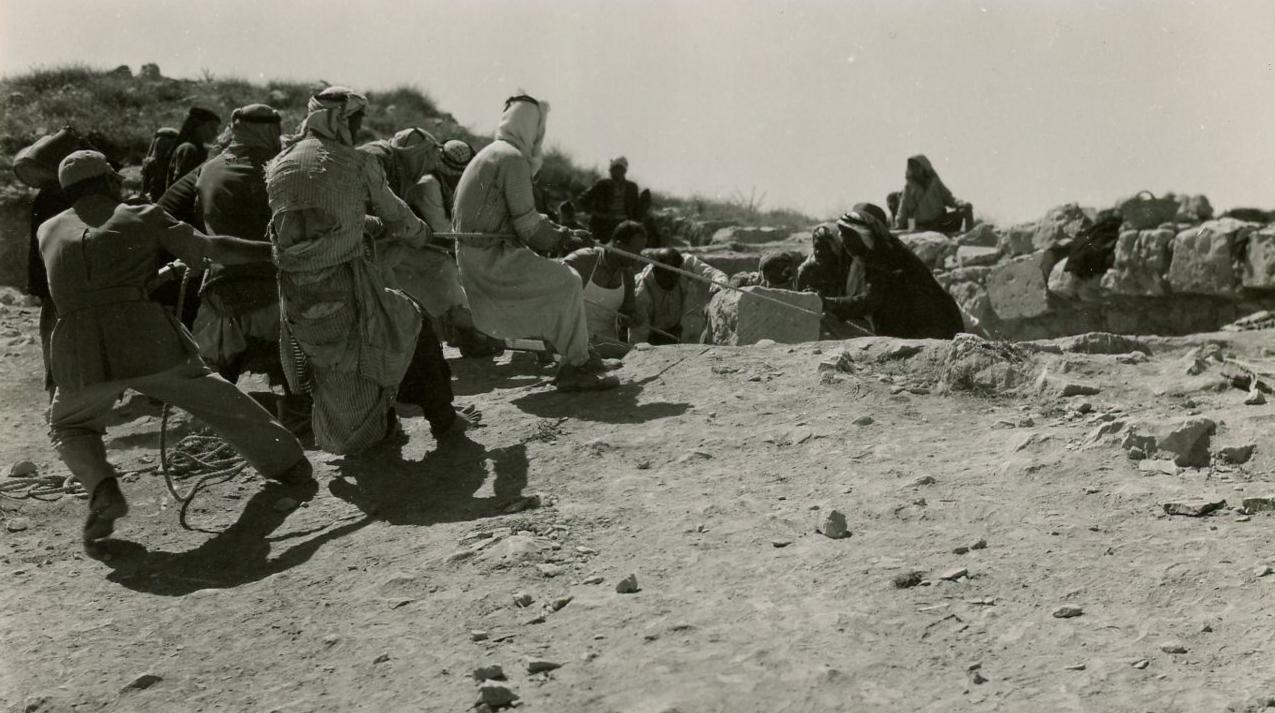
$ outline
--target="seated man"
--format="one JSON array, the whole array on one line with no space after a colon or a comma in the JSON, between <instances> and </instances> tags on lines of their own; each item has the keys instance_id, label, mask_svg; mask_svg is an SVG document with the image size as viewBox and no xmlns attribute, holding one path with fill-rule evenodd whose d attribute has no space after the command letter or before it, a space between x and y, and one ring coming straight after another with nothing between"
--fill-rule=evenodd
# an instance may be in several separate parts
<instances>
[{"instance_id":1,"label":"seated man","mask_svg":"<svg viewBox=\"0 0 1275 713\"><path fill-rule=\"evenodd\" d=\"M911 227L909 221L914 220L916 229L936 231L947 234L954 234L973 228L973 210L971 204L956 199L937 174L926 156L918 154L908 159L905 175L906 182L896 216L896 227L902 229Z\"/></svg>"},{"instance_id":2,"label":"seated man","mask_svg":"<svg viewBox=\"0 0 1275 713\"><path fill-rule=\"evenodd\" d=\"M635 297L637 317L630 331L630 340L635 343L644 341L654 345L672 344L699 341L705 321L704 313L712 294L720 288L669 270L660 269L648 264L636 280ZM662 264L697 274L714 283L728 283L726 274L692 255L683 255L675 248L659 248L648 255Z\"/></svg>"},{"instance_id":3,"label":"seated man","mask_svg":"<svg viewBox=\"0 0 1275 713\"><path fill-rule=\"evenodd\" d=\"M50 436L58 454L90 495L88 516L82 534L87 545L112 533L115 520L127 514L128 508L101 440L112 405L126 388L180 407L216 431L265 477L296 485L312 483L311 469L298 440L251 398L208 369L198 356L197 348L181 325L160 305L147 299L145 286L163 249L194 265L206 259L225 265L270 261L270 244L202 234L156 207L122 205L122 180L98 151L76 151L65 158L58 167L59 184L72 207L43 223L39 230L40 251L49 276L50 291L59 315L53 336L51 365L57 385L51 405Z\"/></svg>"},{"instance_id":4,"label":"seated man","mask_svg":"<svg viewBox=\"0 0 1275 713\"><path fill-rule=\"evenodd\" d=\"M457 187L452 225L457 232L475 234L459 241L457 254L461 278L477 328L499 338L533 338L545 340L563 358L554 383L563 391L591 391L615 388L619 380L599 375L602 367L591 358L585 308L578 276L561 263L541 257L535 250L551 252L572 233L551 223L535 209L531 180L542 165L548 104L525 94L508 99L494 140L469 163Z\"/></svg>"},{"instance_id":5,"label":"seated man","mask_svg":"<svg viewBox=\"0 0 1275 713\"><path fill-rule=\"evenodd\" d=\"M563 263L572 268L582 281L590 348L603 358L622 358L632 346L621 336L619 328L622 321L628 323L639 317L636 309L634 277L640 262L601 247L578 249L563 259ZM615 230L609 243L628 253L640 254L645 246L645 231L641 224L634 221L623 221Z\"/></svg>"}]
</instances>

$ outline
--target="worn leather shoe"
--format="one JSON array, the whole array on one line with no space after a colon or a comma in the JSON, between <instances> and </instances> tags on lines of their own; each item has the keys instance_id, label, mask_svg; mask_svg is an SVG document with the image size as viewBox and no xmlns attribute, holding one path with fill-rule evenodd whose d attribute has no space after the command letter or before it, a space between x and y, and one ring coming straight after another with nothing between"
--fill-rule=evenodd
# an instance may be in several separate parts
<instances>
[{"instance_id":1,"label":"worn leather shoe","mask_svg":"<svg viewBox=\"0 0 1275 713\"><path fill-rule=\"evenodd\" d=\"M89 509L83 530L83 538L86 544L107 537L113 533L115 520L126 516L128 512L128 503L119 488L117 479L112 477L104 480L96 486L89 502Z\"/></svg>"}]
</instances>

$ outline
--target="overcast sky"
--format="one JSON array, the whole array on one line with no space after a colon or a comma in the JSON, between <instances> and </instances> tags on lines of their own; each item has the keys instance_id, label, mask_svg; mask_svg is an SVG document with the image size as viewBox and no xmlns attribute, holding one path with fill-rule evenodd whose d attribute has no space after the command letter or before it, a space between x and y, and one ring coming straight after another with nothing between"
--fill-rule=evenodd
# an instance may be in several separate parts
<instances>
[{"instance_id":1,"label":"overcast sky","mask_svg":"<svg viewBox=\"0 0 1275 713\"><path fill-rule=\"evenodd\" d=\"M423 88L462 122L481 132L493 129L503 99L519 87L552 102L548 140L590 166L622 153L631 160L631 178L662 191L764 195L766 207L793 206L821 216L899 188L907 155L926 152L954 193L1000 221L1028 219L1063 201L1105 205L1136 190L1205 192L1219 209L1240 205L1275 206L1275 0L853 0L754 2L747 0L361 1L173 0L0 0L0 73L9 74L36 66L78 61L108 67L156 62L168 76L198 76L205 69L219 76L316 80L374 89L409 83Z\"/></svg>"}]
</instances>

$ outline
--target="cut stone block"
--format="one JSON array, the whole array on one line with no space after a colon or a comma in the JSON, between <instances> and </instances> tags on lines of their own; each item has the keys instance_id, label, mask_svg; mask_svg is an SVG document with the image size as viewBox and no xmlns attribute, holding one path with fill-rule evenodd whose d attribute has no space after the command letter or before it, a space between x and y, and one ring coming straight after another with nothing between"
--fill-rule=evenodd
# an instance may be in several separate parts
<instances>
[{"instance_id":1,"label":"cut stone block","mask_svg":"<svg viewBox=\"0 0 1275 713\"><path fill-rule=\"evenodd\" d=\"M1047 251L1041 251L1028 256L1016 258L992 268L986 282L988 294L994 311L1001 320L1028 319L1042 316L1050 312L1047 285L1047 276L1052 265L1052 259Z\"/></svg>"},{"instance_id":2,"label":"cut stone block","mask_svg":"<svg viewBox=\"0 0 1275 713\"><path fill-rule=\"evenodd\" d=\"M1242 242L1256 228L1254 224L1227 218L1205 222L1197 227L1183 231L1176 236L1173 243L1173 253L1169 274L1169 283L1174 292L1234 297L1241 283L1237 260Z\"/></svg>"},{"instance_id":3,"label":"cut stone block","mask_svg":"<svg viewBox=\"0 0 1275 713\"><path fill-rule=\"evenodd\" d=\"M1275 225L1269 225L1250 234L1246 259L1243 264L1243 276L1242 283L1244 287L1255 289L1275 289Z\"/></svg>"},{"instance_id":4,"label":"cut stone block","mask_svg":"<svg viewBox=\"0 0 1275 713\"><path fill-rule=\"evenodd\" d=\"M819 340L822 302L817 294L803 293L754 286L745 288L741 291L725 290L715 295L709 307L709 326L711 343L726 345L749 345L766 338L780 343L796 343ZM791 309L756 297L770 297L801 309Z\"/></svg>"},{"instance_id":5,"label":"cut stone block","mask_svg":"<svg viewBox=\"0 0 1275 713\"><path fill-rule=\"evenodd\" d=\"M1091 302L1103 302L1107 296L1101 285L1101 276L1082 278L1066 270L1068 258L1064 258L1053 266L1048 279L1048 292L1068 299Z\"/></svg>"},{"instance_id":6,"label":"cut stone block","mask_svg":"<svg viewBox=\"0 0 1275 713\"><path fill-rule=\"evenodd\" d=\"M993 265L999 260L1000 249L994 246L990 247L975 245L962 245L957 248L956 255L957 262L960 267L988 266Z\"/></svg>"},{"instance_id":7,"label":"cut stone block","mask_svg":"<svg viewBox=\"0 0 1275 713\"><path fill-rule=\"evenodd\" d=\"M1169 229L1154 229L1141 231L1125 231L1119 236L1114 253L1114 269L1103 276L1102 287L1116 294L1144 296L1162 296L1168 293L1167 275L1170 269L1173 251L1174 235Z\"/></svg>"}]
</instances>

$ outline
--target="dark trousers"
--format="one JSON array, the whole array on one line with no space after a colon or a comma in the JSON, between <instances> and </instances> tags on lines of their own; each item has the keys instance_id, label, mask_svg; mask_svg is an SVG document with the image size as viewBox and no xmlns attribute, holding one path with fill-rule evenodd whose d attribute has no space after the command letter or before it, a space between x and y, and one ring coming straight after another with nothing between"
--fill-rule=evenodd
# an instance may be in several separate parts
<instances>
[{"instance_id":1,"label":"dark trousers","mask_svg":"<svg viewBox=\"0 0 1275 713\"><path fill-rule=\"evenodd\" d=\"M973 229L973 209L971 205L967 205L962 208L946 212L943 216L931 221L917 221L917 227L922 230L929 230L950 235Z\"/></svg>"},{"instance_id":2,"label":"dark trousers","mask_svg":"<svg viewBox=\"0 0 1275 713\"><path fill-rule=\"evenodd\" d=\"M39 334L41 346L44 370L44 383L45 389L49 394L51 399L55 385L51 370L51 357L50 348L53 329L58 319L58 311L51 298L46 296L41 298L41 306L39 326Z\"/></svg>"},{"instance_id":3,"label":"dark trousers","mask_svg":"<svg viewBox=\"0 0 1275 713\"><path fill-rule=\"evenodd\" d=\"M452 374L430 320L422 319L422 325L408 370L400 384L397 396L397 401L420 406L433 431L437 433L450 427L456 416L452 403L454 396L451 384Z\"/></svg>"}]
</instances>

